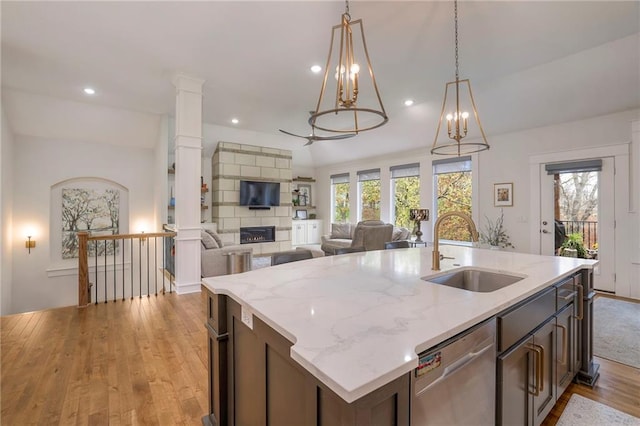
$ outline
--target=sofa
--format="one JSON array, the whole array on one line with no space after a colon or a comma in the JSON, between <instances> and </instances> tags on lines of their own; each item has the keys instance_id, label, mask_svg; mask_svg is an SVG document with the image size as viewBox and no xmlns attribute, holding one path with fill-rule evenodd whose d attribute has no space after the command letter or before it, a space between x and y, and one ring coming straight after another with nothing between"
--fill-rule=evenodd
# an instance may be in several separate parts
<instances>
[{"instance_id":1,"label":"sofa","mask_svg":"<svg viewBox=\"0 0 640 426\"><path fill-rule=\"evenodd\" d=\"M210 277L224 275L228 274L228 257L230 253L247 252L252 254L252 248L238 245L231 245L225 246L219 236L215 231L208 229L203 229L201 232L201 277ZM251 256L248 258L250 263ZM250 270L251 265L247 266Z\"/></svg>"},{"instance_id":2,"label":"sofa","mask_svg":"<svg viewBox=\"0 0 640 426\"><path fill-rule=\"evenodd\" d=\"M362 248L366 251L371 250L383 250L385 243L391 241L406 240L410 238L411 231L406 228L401 227L397 227L379 220L371 220L367 221L362 221L355 225L348 223L331 223L331 233L321 237L321 249L328 255L336 254L336 249L355 248Z\"/></svg>"}]
</instances>

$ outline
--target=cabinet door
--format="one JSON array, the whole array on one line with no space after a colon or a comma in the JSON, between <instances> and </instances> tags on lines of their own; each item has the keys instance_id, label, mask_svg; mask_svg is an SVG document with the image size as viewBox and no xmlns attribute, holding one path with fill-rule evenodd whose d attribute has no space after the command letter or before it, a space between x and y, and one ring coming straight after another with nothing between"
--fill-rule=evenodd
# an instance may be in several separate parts
<instances>
[{"instance_id":1,"label":"cabinet door","mask_svg":"<svg viewBox=\"0 0 640 426\"><path fill-rule=\"evenodd\" d=\"M297 245L306 244L307 235L306 224L302 222L298 221L297 222L293 222L292 227L292 245Z\"/></svg>"},{"instance_id":2,"label":"cabinet door","mask_svg":"<svg viewBox=\"0 0 640 426\"><path fill-rule=\"evenodd\" d=\"M533 424L537 426L541 424L556 402L556 366L555 362L556 356L556 319L554 317L534 333L533 338L534 351L538 349L541 350L539 359L534 367L534 373L538 376L537 381L538 389L534 392L533 405Z\"/></svg>"},{"instance_id":3,"label":"cabinet door","mask_svg":"<svg viewBox=\"0 0 640 426\"><path fill-rule=\"evenodd\" d=\"M533 337L529 337L498 357L497 364L497 425L526 425L531 424L532 416L532 392L534 388L533 366L535 361L535 356L530 349L533 345Z\"/></svg>"},{"instance_id":4,"label":"cabinet door","mask_svg":"<svg viewBox=\"0 0 640 426\"><path fill-rule=\"evenodd\" d=\"M307 224L307 233L306 244L319 244L321 241L321 222L316 220L310 220Z\"/></svg>"},{"instance_id":5,"label":"cabinet door","mask_svg":"<svg viewBox=\"0 0 640 426\"><path fill-rule=\"evenodd\" d=\"M557 330L556 343L556 362L557 389L556 394L558 398L571 382L576 372L575 368L577 364L575 364L576 340L575 320L573 317L574 304L572 302L556 315L556 326Z\"/></svg>"}]
</instances>

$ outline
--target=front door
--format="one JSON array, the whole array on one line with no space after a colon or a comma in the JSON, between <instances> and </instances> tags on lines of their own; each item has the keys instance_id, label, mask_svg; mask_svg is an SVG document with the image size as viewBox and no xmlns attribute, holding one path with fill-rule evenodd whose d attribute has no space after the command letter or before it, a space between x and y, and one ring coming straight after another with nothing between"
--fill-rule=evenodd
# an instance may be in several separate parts
<instances>
[{"instance_id":1,"label":"front door","mask_svg":"<svg viewBox=\"0 0 640 426\"><path fill-rule=\"evenodd\" d=\"M615 240L614 157L602 158L602 171L595 172L595 189L587 185L585 189L586 193L582 201L590 203L589 197L595 197L595 206L590 214L584 214L579 217L569 217L561 211L572 210L580 210L575 206L566 206L567 200L562 201L563 191L567 192L566 196L570 198L573 194L568 193L577 186L565 185L564 189L559 188L560 182L569 180L565 173L554 174L547 174L544 164L540 164L540 254L550 255L557 254L556 233L556 220L563 224L567 234L581 234L589 255L596 257L600 262L594 271L594 287L599 290L610 292L615 292L615 276L614 272L615 258ZM579 202L580 197L574 197L568 201L574 204Z\"/></svg>"}]
</instances>

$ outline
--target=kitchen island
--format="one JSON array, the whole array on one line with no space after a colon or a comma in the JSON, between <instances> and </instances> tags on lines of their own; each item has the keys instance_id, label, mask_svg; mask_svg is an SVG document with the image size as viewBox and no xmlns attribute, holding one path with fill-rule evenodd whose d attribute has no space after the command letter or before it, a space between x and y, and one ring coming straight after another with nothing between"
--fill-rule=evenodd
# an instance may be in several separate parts
<instances>
[{"instance_id":1,"label":"kitchen island","mask_svg":"<svg viewBox=\"0 0 640 426\"><path fill-rule=\"evenodd\" d=\"M319 258L291 263L235 275L203 279L203 285L208 293L208 323L210 342L210 388L211 418L222 424L240 424L241 415L248 422L258 421L268 414L271 420L287 415L287 407L275 408L269 404L279 398L301 408L309 420L308 424L318 424L324 415L323 424L337 424L325 419L329 411L341 422L353 418L352 424L365 424L369 418L383 414L374 412L378 406L387 415L396 417L392 424L409 422L409 413L396 415L408 406L409 375L418 365L418 354L504 311L573 274L582 271L589 281L593 261L452 246L445 246L440 252L451 259L443 259L440 272L431 271L431 248L418 248L375 251ZM492 292L473 292L428 282L428 276L436 276L461 267L470 267L519 275L522 279L514 284ZM583 343L582 373L586 381L595 380L589 334ZM590 331L591 311L588 305L584 310L583 330ZM239 410L238 402L252 400L258 406ZM592 297L590 290L581 295L586 300ZM279 382L292 380L294 384L278 386ZM391 399L392 405L380 402Z\"/></svg>"}]
</instances>

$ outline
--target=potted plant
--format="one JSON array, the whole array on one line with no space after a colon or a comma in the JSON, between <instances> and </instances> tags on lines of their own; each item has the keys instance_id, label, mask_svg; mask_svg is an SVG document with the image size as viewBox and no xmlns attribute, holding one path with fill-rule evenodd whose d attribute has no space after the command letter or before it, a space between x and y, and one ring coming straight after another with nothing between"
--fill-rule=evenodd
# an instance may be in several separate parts
<instances>
[{"instance_id":1,"label":"potted plant","mask_svg":"<svg viewBox=\"0 0 640 426\"><path fill-rule=\"evenodd\" d=\"M567 236L561 247L562 254L565 255L565 251L575 250L578 258L587 258L587 251L584 245L582 235L579 233L572 233Z\"/></svg>"},{"instance_id":2,"label":"potted plant","mask_svg":"<svg viewBox=\"0 0 640 426\"><path fill-rule=\"evenodd\" d=\"M508 247L515 248L511 242L509 237L504 228L504 217L502 209L501 209L499 217L494 221L485 216L487 223L484 228L481 229L480 234L480 239L482 243L488 244L493 248L504 248Z\"/></svg>"}]
</instances>

